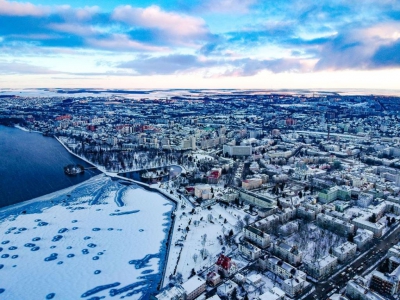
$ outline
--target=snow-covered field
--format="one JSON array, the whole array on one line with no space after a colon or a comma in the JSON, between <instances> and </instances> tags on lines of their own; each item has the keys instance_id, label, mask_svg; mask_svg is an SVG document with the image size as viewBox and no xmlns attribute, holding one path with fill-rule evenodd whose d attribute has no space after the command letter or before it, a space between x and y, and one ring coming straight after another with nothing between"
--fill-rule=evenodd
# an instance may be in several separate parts
<instances>
[{"instance_id":1,"label":"snow-covered field","mask_svg":"<svg viewBox=\"0 0 400 300\"><path fill-rule=\"evenodd\" d=\"M3 209L0 214L0 248L0 299L98 299L127 296L131 299L148 299L148 293L154 291L161 279L165 253L165 244L170 226L170 215L174 208L173 203L157 193L149 192L135 185L126 185L103 175L99 175L73 188L26 202L25 206L18 205ZM25 209L27 214L20 214Z\"/></svg>"},{"instance_id":2,"label":"snow-covered field","mask_svg":"<svg viewBox=\"0 0 400 300\"><path fill-rule=\"evenodd\" d=\"M213 206L211 210L206 209L196 208L196 214L190 214L192 207L188 203L185 209L178 208L168 261L165 274L164 286L168 284L170 275L182 274L183 281L186 281L190 275L193 268L198 272L213 265L217 260L219 254L224 251L225 255L231 253L231 251L236 249L236 246L231 247L225 243L221 244L218 236L228 235L231 228L236 234L238 231L237 225L239 217L242 221L246 214L243 210L238 210L231 208L226 208L218 204ZM204 248L207 253L207 258L203 260L202 252ZM242 232L240 233L234 236L237 241ZM183 246L175 246L176 243L182 244ZM185 232L188 225L189 231Z\"/></svg>"}]
</instances>

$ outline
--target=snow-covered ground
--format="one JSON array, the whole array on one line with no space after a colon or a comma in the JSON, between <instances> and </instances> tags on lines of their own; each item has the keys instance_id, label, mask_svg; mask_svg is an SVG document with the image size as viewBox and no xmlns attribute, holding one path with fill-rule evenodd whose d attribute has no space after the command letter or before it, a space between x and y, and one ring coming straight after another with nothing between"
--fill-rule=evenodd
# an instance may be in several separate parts
<instances>
[{"instance_id":1,"label":"snow-covered ground","mask_svg":"<svg viewBox=\"0 0 400 300\"><path fill-rule=\"evenodd\" d=\"M188 204L185 209L178 208L175 222L175 226L170 248L168 263L165 274L164 286L170 282L169 277L171 275L182 274L183 281L186 281L190 275L193 268L198 272L210 266L216 262L218 254L225 250L225 254L229 254L232 250L236 249L236 246L230 247L225 243L222 245L217 237L227 235L231 229L236 233L238 229L236 225L238 222L238 216L242 221L246 213L242 210L238 210L231 208L225 209L225 207L218 204L213 206L211 210L206 209L196 208L196 214L190 214L192 207ZM203 259L201 252L204 248L208 252L207 259ZM182 244L183 246L175 246L176 243ZM195 226L195 221L200 222ZM189 231L185 232L188 225Z\"/></svg>"},{"instance_id":2,"label":"snow-covered ground","mask_svg":"<svg viewBox=\"0 0 400 300\"><path fill-rule=\"evenodd\" d=\"M194 152L192 155L195 159L200 160L211 160L215 159L211 156L206 154L207 153L196 151L198 152Z\"/></svg>"},{"instance_id":3,"label":"snow-covered ground","mask_svg":"<svg viewBox=\"0 0 400 300\"><path fill-rule=\"evenodd\" d=\"M18 205L13 207L5 208L8 216L0 218L0 299L81 299L98 299L109 298L114 295L123 296L133 296L129 299L148 299L148 293L154 291L161 279L165 253L165 244L170 226L170 215L174 207L171 201L157 193L149 192L135 185L126 185L103 175L99 175L73 188L26 202L25 206ZM25 210L26 214L12 214Z\"/></svg>"}]
</instances>

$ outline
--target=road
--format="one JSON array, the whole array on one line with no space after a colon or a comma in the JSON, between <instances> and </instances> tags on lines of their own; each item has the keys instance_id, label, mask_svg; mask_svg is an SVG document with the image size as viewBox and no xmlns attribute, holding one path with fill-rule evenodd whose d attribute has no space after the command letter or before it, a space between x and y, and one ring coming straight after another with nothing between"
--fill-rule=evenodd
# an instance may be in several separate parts
<instances>
[{"instance_id":1,"label":"road","mask_svg":"<svg viewBox=\"0 0 400 300\"><path fill-rule=\"evenodd\" d=\"M357 275L362 275L364 271L371 267L383 257L391 247L399 241L400 227L396 224L397 228L382 239L374 239L370 248L367 253L361 258L349 264L344 270L322 282L315 284L315 291L309 295L304 299L329 299L328 294L334 290L337 293L344 287L350 279ZM342 272L346 272L346 275L342 276Z\"/></svg>"}]
</instances>

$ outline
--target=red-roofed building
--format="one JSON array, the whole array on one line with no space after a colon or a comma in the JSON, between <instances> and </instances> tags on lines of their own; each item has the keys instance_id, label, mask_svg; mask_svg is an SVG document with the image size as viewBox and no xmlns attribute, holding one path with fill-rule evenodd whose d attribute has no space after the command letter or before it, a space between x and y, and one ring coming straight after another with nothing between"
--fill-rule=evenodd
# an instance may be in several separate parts
<instances>
[{"instance_id":1,"label":"red-roofed building","mask_svg":"<svg viewBox=\"0 0 400 300\"><path fill-rule=\"evenodd\" d=\"M211 272L207 274L207 281L210 285L214 286L218 285L221 281L222 280L220 275L216 272Z\"/></svg>"},{"instance_id":2,"label":"red-roofed building","mask_svg":"<svg viewBox=\"0 0 400 300\"><path fill-rule=\"evenodd\" d=\"M189 186L185 188L187 193L193 195L194 194L195 188L191 186Z\"/></svg>"},{"instance_id":3,"label":"red-roofed building","mask_svg":"<svg viewBox=\"0 0 400 300\"><path fill-rule=\"evenodd\" d=\"M73 117L70 115L64 115L62 116L57 116L55 119L58 121L69 119L67 120L69 120Z\"/></svg>"},{"instance_id":4,"label":"red-roofed building","mask_svg":"<svg viewBox=\"0 0 400 300\"><path fill-rule=\"evenodd\" d=\"M220 178L222 171L221 173L221 169L212 169L209 175L208 176L208 183L211 184L217 184Z\"/></svg>"},{"instance_id":5,"label":"red-roofed building","mask_svg":"<svg viewBox=\"0 0 400 300\"><path fill-rule=\"evenodd\" d=\"M235 263L230 260L232 259L228 257L222 254L221 254L218 259L215 265L215 270L218 272L223 274L225 278L231 275L235 272L237 268Z\"/></svg>"}]
</instances>

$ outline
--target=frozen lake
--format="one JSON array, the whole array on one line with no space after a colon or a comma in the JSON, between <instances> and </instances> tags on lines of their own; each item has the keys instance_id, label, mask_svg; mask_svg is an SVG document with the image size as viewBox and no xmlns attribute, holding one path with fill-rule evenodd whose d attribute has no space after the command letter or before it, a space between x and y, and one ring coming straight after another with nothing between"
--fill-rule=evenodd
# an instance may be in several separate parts
<instances>
[{"instance_id":1,"label":"frozen lake","mask_svg":"<svg viewBox=\"0 0 400 300\"><path fill-rule=\"evenodd\" d=\"M155 291L162 276L162 268L164 264L166 251L165 244L171 224L171 214L175 207L173 203L159 194L147 191L135 185L126 185L103 175L98 175L79 185L29 201L0 209L0 299L103 299L129 297L129 299L148 299L150 293ZM24 209L26 214L20 214Z\"/></svg>"}]
</instances>

